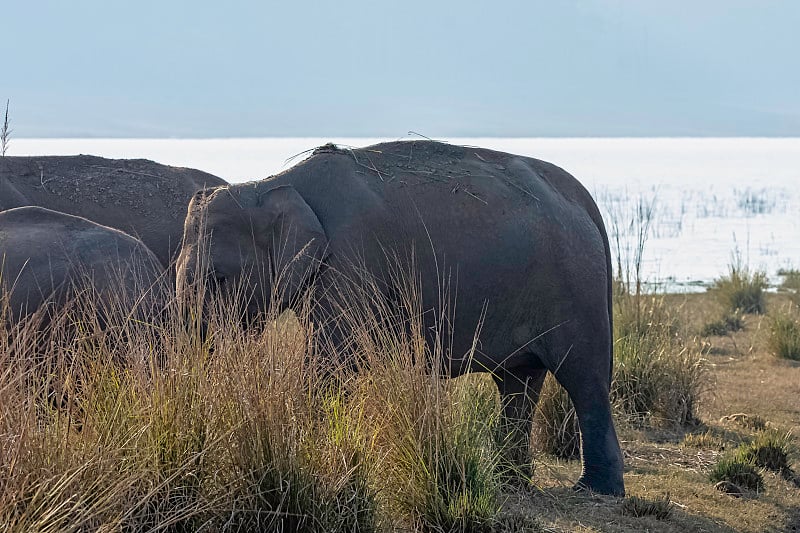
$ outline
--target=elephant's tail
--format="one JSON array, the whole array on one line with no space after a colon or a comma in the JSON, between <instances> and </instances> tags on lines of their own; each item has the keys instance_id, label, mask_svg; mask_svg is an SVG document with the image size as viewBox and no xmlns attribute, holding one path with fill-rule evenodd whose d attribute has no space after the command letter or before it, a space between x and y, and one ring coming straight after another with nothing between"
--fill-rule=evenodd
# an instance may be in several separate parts
<instances>
[{"instance_id":1,"label":"elephant's tail","mask_svg":"<svg viewBox=\"0 0 800 533\"><path fill-rule=\"evenodd\" d=\"M606 258L607 276L607 302L609 326L609 378L608 385L610 390L613 379L614 359L614 346L613 307L613 301L614 281L612 261L611 257L609 240L603 225L599 227L603 236L604 246Z\"/></svg>"}]
</instances>

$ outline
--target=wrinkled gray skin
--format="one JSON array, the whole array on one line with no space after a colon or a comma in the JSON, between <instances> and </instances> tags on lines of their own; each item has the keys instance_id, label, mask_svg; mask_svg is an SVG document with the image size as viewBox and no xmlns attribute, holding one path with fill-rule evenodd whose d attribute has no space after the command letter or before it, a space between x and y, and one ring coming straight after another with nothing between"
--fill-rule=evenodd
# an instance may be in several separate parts
<instances>
[{"instance_id":1,"label":"wrinkled gray skin","mask_svg":"<svg viewBox=\"0 0 800 533\"><path fill-rule=\"evenodd\" d=\"M101 299L99 303L116 303L121 296L129 304L137 302L141 311L155 312L163 276L163 268L153 253L140 241L118 230L97 224L88 220L38 207L22 207L0 212L0 285L7 296L12 320L18 321L47 305L53 312L75 295L75 289L82 290L91 287ZM46 325L50 315L46 313L43 321Z\"/></svg>"},{"instance_id":2,"label":"wrinkled gray skin","mask_svg":"<svg viewBox=\"0 0 800 533\"><path fill-rule=\"evenodd\" d=\"M143 241L165 267L169 265L179 251L187 205L195 192L206 187L212 187L227 184L223 179L197 170L167 166L145 160L117 160L85 155L69 156L0 157L0 210L32 205L86 218L100 224L118 229Z\"/></svg>"},{"instance_id":3,"label":"wrinkled gray skin","mask_svg":"<svg viewBox=\"0 0 800 533\"><path fill-rule=\"evenodd\" d=\"M196 195L189 207L182 251L177 263L179 287L198 276L212 276L223 285L267 264L274 273L288 266L292 291L310 282L323 287L335 286L337 275L354 275L351 265L363 263L378 278L390 270L386 250L412 252L421 278L423 310L439 309L438 279L451 277L456 298L452 330L452 358L448 362L451 375L484 370L491 371L506 403L505 413L517 438L528 439L532 411L547 371L551 371L568 392L576 408L582 434L583 471L576 487L614 495L624 494L622 456L612 421L609 397L612 360L611 296L611 269L607 237L599 211L587 191L563 169L542 161L479 148L468 148L427 141L405 141L345 151L329 145L316 150L311 157L279 175L258 182L224 187ZM209 236L209 272L197 272L198 256L204 236ZM247 302L250 315L263 311L262 297ZM473 359L467 358L482 314L483 322ZM250 277L250 290L256 294L269 291ZM302 250L297 261L287 261Z\"/></svg>"}]
</instances>

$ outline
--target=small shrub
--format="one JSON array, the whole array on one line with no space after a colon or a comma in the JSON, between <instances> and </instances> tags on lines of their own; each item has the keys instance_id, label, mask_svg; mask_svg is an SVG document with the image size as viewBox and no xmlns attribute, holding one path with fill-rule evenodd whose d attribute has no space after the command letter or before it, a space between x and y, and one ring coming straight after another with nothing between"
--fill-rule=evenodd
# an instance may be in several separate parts
<instances>
[{"instance_id":1,"label":"small shrub","mask_svg":"<svg viewBox=\"0 0 800 533\"><path fill-rule=\"evenodd\" d=\"M794 360L800 360L800 319L796 310L790 309L786 311L781 311L772 318L769 325L769 330L768 345L772 353L777 357Z\"/></svg>"},{"instance_id":2,"label":"small shrub","mask_svg":"<svg viewBox=\"0 0 800 533\"><path fill-rule=\"evenodd\" d=\"M701 331L701 336L724 336L731 332L735 332L744 328L743 314L740 309L735 311L728 311L719 319L706 324Z\"/></svg>"},{"instance_id":3,"label":"small shrub","mask_svg":"<svg viewBox=\"0 0 800 533\"><path fill-rule=\"evenodd\" d=\"M660 520L666 519L671 515L673 507L669 493L661 497L653 499L636 496L630 496L625 498L622 503L622 515L637 517L652 516Z\"/></svg>"},{"instance_id":4,"label":"small shrub","mask_svg":"<svg viewBox=\"0 0 800 533\"><path fill-rule=\"evenodd\" d=\"M531 444L536 450L565 459L572 459L580 456L580 432L577 418L574 407L566 391L558 383L552 375L548 374L543 386L534 416Z\"/></svg>"},{"instance_id":5,"label":"small shrub","mask_svg":"<svg viewBox=\"0 0 800 533\"><path fill-rule=\"evenodd\" d=\"M723 455L713 467L710 474L710 480L715 483L722 481L727 481L740 487L755 491L760 491L763 487L763 478L758 468L753 461L740 456L738 451Z\"/></svg>"},{"instance_id":6,"label":"small shrub","mask_svg":"<svg viewBox=\"0 0 800 533\"><path fill-rule=\"evenodd\" d=\"M728 274L716 280L712 288L716 293L721 303L729 310L734 312L739 311L746 313L762 314L766 311L765 290L768 287L766 273L762 271L752 271L748 266L744 264L737 250L730 265Z\"/></svg>"}]
</instances>

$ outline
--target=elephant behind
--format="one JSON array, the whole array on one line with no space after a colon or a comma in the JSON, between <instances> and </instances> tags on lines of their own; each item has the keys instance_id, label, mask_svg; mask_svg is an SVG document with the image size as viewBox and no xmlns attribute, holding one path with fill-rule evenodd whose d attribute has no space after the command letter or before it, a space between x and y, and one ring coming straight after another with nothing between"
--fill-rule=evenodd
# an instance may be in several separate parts
<instances>
[{"instance_id":1,"label":"elephant behind","mask_svg":"<svg viewBox=\"0 0 800 533\"><path fill-rule=\"evenodd\" d=\"M442 279L457 279L451 306L456 311L449 321L450 352L446 364L452 376L471 371L490 371L500 390L513 441L528 440L532 410L547 372L552 372L573 400L581 428L583 473L575 486L611 494L624 494L622 455L612 420L609 398L612 362L611 294L612 274L607 235L598 208L584 187L565 170L543 161L485 149L456 146L430 141L389 142L359 149L341 149L328 144L285 172L258 182L222 187L196 194L189 207L177 269L179 291L198 276L224 288L230 284L245 284L246 310L251 317L263 312L275 279L281 276L287 290L281 304L289 305L298 291L310 285L315 286L317 324L324 324L336 315L325 295L343 279L358 278L363 267L385 287L390 287L391 257L412 257L420 283L425 332L432 332L431 318L441 306ZM346 342L348 334L335 325L331 336L340 343ZM386 302L396 297L387 288Z\"/></svg>"},{"instance_id":2,"label":"elephant behind","mask_svg":"<svg viewBox=\"0 0 800 533\"><path fill-rule=\"evenodd\" d=\"M99 224L115 228L140 239L158 258L162 265L168 266L179 251L187 205L197 190L226 184L221 178L196 170L163 165L146 160L107 159L88 155L70 156L0 157L0 210L24 206L38 206L88 219Z\"/></svg>"},{"instance_id":3,"label":"elephant behind","mask_svg":"<svg viewBox=\"0 0 800 533\"><path fill-rule=\"evenodd\" d=\"M38 207L27 206L0 212L0 297L7 298L5 303L13 321L17 322L45 307L45 322L80 291L93 290L98 305L136 305L139 312L147 314L156 313L165 294L163 268L153 253L140 241L118 230L97 224L86 219Z\"/></svg>"}]
</instances>

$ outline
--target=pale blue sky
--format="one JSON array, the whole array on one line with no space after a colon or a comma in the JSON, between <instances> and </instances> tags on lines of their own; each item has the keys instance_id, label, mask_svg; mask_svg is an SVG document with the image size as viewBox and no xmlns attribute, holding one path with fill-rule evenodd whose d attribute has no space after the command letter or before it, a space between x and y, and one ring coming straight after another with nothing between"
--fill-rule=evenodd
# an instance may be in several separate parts
<instances>
[{"instance_id":1,"label":"pale blue sky","mask_svg":"<svg viewBox=\"0 0 800 533\"><path fill-rule=\"evenodd\" d=\"M11 124L17 137L58 136L127 137L338 136L403 136L410 130L434 136L800 136L800 1L720 0L451 1L443 0L246 2L73 0L41 1L13 0L0 7L0 27L4 45L0 66L0 99L11 98Z\"/></svg>"}]
</instances>

